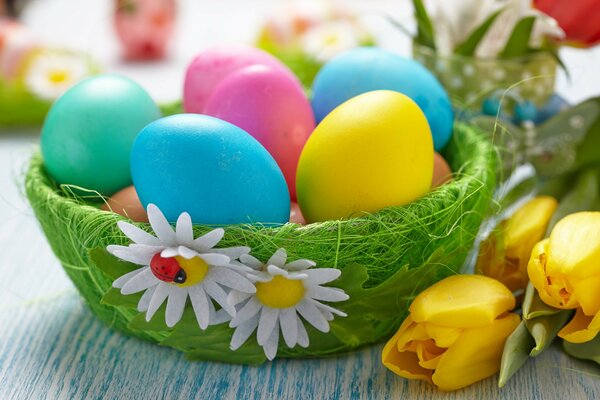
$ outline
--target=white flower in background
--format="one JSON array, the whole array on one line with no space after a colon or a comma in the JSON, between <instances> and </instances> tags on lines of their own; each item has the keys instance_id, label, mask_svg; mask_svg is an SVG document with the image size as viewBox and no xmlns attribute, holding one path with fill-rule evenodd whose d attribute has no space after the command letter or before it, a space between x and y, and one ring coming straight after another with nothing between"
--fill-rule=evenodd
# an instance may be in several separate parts
<instances>
[{"instance_id":1,"label":"white flower in background","mask_svg":"<svg viewBox=\"0 0 600 400\"><path fill-rule=\"evenodd\" d=\"M237 350L257 329L257 342L261 346L269 360L274 359L277 352L280 330L287 346L292 348L298 345L306 348L309 344L309 340L303 319L321 332L329 332L329 321L333 320L335 314L344 318L347 314L320 302L322 301L333 302L346 301L349 297L342 289L319 286L339 278L341 273L339 269L327 268L309 269L316 264L309 260L297 260L286 264L287 256L285 249L278 249L265 265L251 255L242 255L239 261L255 270L246 276L256 284L256 294L251 294L232 291L229 296L231 302L237 305L237 315L230 321L230 326L235 329L230 345L232 350Z\"/></svg>"},{"instance_id":2,"label":"white flower in background","mask_svg":"<svg viewBox=\"0 0 600 400\"><path fill-rule=\"evenodd\" d=\"M45 100L54 100L64 93L68 89L81 80L91 75L90 65L85 57L73 53L47 50L43 50L35 54L29 64L25 73L25 82L30 92Z\"/></svg>"},{"instance_id":3,"label":"white flower in background","mask_svg":"<svg viewBox=\"0 0 600 400\"><path fill-rule=\"evenodd\" d=\"M249 252L249 247L215 248L224 235L224 229L215 229L194 240L191 218L188 213L182 213L177 221L175 232L156 205L150 204L147 211L149 220L156 237L131 224L121 221L117 224L122 232L134 242L128 246L111 245L106 248L113 255L123 260L144 266L122 276L114 281L113 287L118 288L123 295L127 295L144 291L138 305L138 311L146 313L146 320L149 321L163 303L167 301L165 320L168 327L173 327L182 317L188 296L201 329L206 329L208 325L224 322L236 315L236 310L228 300L228 292L232 289L250 295L256 291L255 285L243 275L251 269L232 261ZM217 312L212 300L223 308Z\"/></svg>"},{"instance_id":4,"label":"white flower in background","mask_svg":"<svg viewBox=\"0 0 600 400\"><path fill-rule=\"evenodd\" d=\"M498 10L503 10L477 47L476 56L484 58L497 56L505 46L517 23L524 18L530 16L535 16L536 20L531 37L530 46L534 48L540 46L545 38L551 37L556 38L564 38L564 33L555 20L547 15L535 9L532 4L531 0L431 0L427 3L435 34L435 40L438 53L442 55L450 55L458 45L462 44L469 36L475 30L489 17Z\"/></svg>"},{"instance_id":5,"label":"white flower in background","mask_svg":"<svg viewBox=\"0 0 600 400\"><path fill-rule=\"evenodd\" d=\"M349 21L338 20L321 24L313 27L306 31L300 38L300 43L302 48L305 53L313 57L320 62L326 62L343 52L351 49L360 45L361 41L361 37L360 32L357 32L357 27Z\"/></svg>"}]
</instances>

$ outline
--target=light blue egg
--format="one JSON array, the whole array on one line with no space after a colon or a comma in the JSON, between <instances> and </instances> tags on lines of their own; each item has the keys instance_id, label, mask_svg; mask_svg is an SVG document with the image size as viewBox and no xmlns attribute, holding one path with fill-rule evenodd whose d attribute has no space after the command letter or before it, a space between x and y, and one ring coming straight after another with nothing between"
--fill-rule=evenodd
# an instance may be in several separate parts
<instances>
[{"instance_id":1,"label":"light blue egg","mask_svg":"<svg viewBox=\"0 0 600 400\"><path fill-rule=\"evenodd\" d=\"M319 72L313 84L312 90L313 96L312 103L316 118L319 122L336 107L353 97L366 92L377 90L392 90L400 92L408 96L416 102L423 111L426 116L432 131L435 150L443 149L451 137L454 117L449 97L439 81L424 67L415 61L375 47L364 47L351 50L337 57L325 65Z\"/></svg>"},{"instance_id":2,"label":"light blue egg","mask_svg":"<svg viewBox=\"0 0 600 400\"><path fill-rule=\"evenodd\" d=\"M224 225L246 223L283 224L289 220L290 210L290 198L284 177L276 162L263 146L244 130L222 120L204 115L190 114L180 114L159 119L145 127L136 138L131 153L131 166L133 182L142 203L146 208L149 203L156 204L170 221L174 222L182 212L188 212L195 224Z\"/></svg>"}]
</instances>

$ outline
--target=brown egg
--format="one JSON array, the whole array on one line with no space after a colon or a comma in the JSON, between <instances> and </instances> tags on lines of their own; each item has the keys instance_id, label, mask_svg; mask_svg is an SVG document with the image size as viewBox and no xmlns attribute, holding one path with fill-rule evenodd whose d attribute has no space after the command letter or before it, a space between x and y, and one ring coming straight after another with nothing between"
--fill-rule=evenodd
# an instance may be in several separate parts
<instances>
[{"instance_id":1,"label":"brown egg","mask_svg":"<svg viewBox=\"0 0 600 400\"><path fill-rule=\"evenodd\" d=\"M299 205L295 202L291 202L290 221L292 223L296 223L301 225L305 225L307 223L306 222L301 212Z\"/></svg>"},{"instance_id":2,"label":"brown egg","mask_svg":"<svg viewBox=\"0 0 600 400\"><path fill-rule=\"evenodd\" d=\"M101 209L107 211L111 211L129 218L136 222L148 222L148 217L146 211L140 201L134 186L130 186L121 190L108 199L106 203L101 206Z\"/></svg>"},{"instance_id":3,"label":"brown egg","mask_svg":"<svg viewBox=\"0 0 600 400\"><path fill-rule=\"evenodd\" d=\"M432 181L432 188L438 187L452 180L452 172L448 164L444 158L436 152L434 154L434 169Z\"/></svg>"}]
</instances>

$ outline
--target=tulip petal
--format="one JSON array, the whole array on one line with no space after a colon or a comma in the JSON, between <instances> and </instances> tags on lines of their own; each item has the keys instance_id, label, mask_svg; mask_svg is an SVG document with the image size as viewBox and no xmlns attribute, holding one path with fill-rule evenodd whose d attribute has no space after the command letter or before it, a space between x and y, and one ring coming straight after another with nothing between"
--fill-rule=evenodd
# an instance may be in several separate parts
<instances>
[{"instance_id":1,"label":"tulip petal","mask_svg":"<svg viewBox=\"0 0 600 400\"><path fill-rule=\"evenodd\" d=\"M594 315L600 313L600 275L597 276L572 282L573 294L574 296L586 315Z\"/></svg>"},{"instance_id":2,"label":"tulip petal","mask_svg":"<svg viewBox=\"0 0 600 400\"><path fill-rule=\"evenodd\" d=\"M545 273L545 260L547 259L546 250L550 240L546 239L536 244L532 252L531 258L528 264L528 274L530 281L537 291L539 296L544 303L556 308L561 308L561 301L552 297L548 292L548 280Z\"/></svg>"},{"instance_id":3,"label":"tulip petal","mask_svg":"<svg viewBox=\"0 0 600 400\"><path fill-rule=\"evenodd\" d=\"M460 336L462 329L445 327L436 324L428 323L426 325L426 329L427 335L433 339L438 347L447 348L451 346Z\"/></svg>"},{"instance_id":4,"label":"tulip petal","mask_svg":"<svg viewBox=\"0 0 600 400\"><path fill-rule=\"evenodd\" d=\"M443 390L455 390L472 384L493 375L499 371L504 344L507 338L518 326L520 319L518 315L511 313L486 326L470 329L466 329L456 343L447 350L442 357L432 377L433 383Z\"/></svg>"},{"instance_id":5,"label":"tulip petal","mask_svg":"<svg viewBox=\"0 0 600 400\"><path fill-rule=\"evenodd\" d=\"M571 321L559 332L558 336L571 343L584 343L590 341L595 338L600 331L600 313L593 316L589 316L585 315L582 309L577 309L575 315Z\"/></svg>"},{"instance_id":6,"label":"tulip petal","mask_svg":"<svg viewBox=\"0 0 600 400\"><path fill-rule=\"evenodd\" d=\"M548 252L548 264L546 268L547 275L554 276L568 276L572 278L583 279L600 275L600 240L600 212L579 212L568 216L559 221L553 229L549 239Z\"/></svg>"},{"instance_id":7,"label":"tulip petal","mask_svg":"<svg viewBox=\"0 0 600 400\"><path fill-rule=\"evenodd\" d=\"M400 352L398 349L398 339L403 333L402 326L398 331L386 344L382 352L382 362L384 366L399 376L410 379L417 379L431 382L432 371L424 368L419 365L419 360L417 354L413 352ZM405 319L403 326L405 325L406 321Z\"/></svg>"},{"instance_id":8,"label":"tulip petal","mask_svg":"<svg viewBox=\"0 0 600 400\"><path fill-rule=\"evenodd\" d=\"M410 307L412 319L416 322L428 322L452 328L470 328L490 325L500 315L514 308L516 300L508 288L498 281L481 275L456 275L447 278L435 284L417 296Z\"/></svg>"}]
</instances>

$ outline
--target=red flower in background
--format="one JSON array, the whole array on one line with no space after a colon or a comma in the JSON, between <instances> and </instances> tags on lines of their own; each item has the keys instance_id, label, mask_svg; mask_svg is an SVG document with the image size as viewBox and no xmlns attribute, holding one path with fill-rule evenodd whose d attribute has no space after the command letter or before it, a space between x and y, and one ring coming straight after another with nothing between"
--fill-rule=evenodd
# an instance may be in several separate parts
<instances>
[{"instance_id":1,"label":"red flower in background","mask_svg":"<svg viewBox=\"0 0 600 400\"><path fill-rule=\"evenodd\" d=\"M535 7L557 20L557 21L566 34L566 41L578 46L589 47L600 43L600 0L534 0Z\"/></svg>"}]
</instances>

